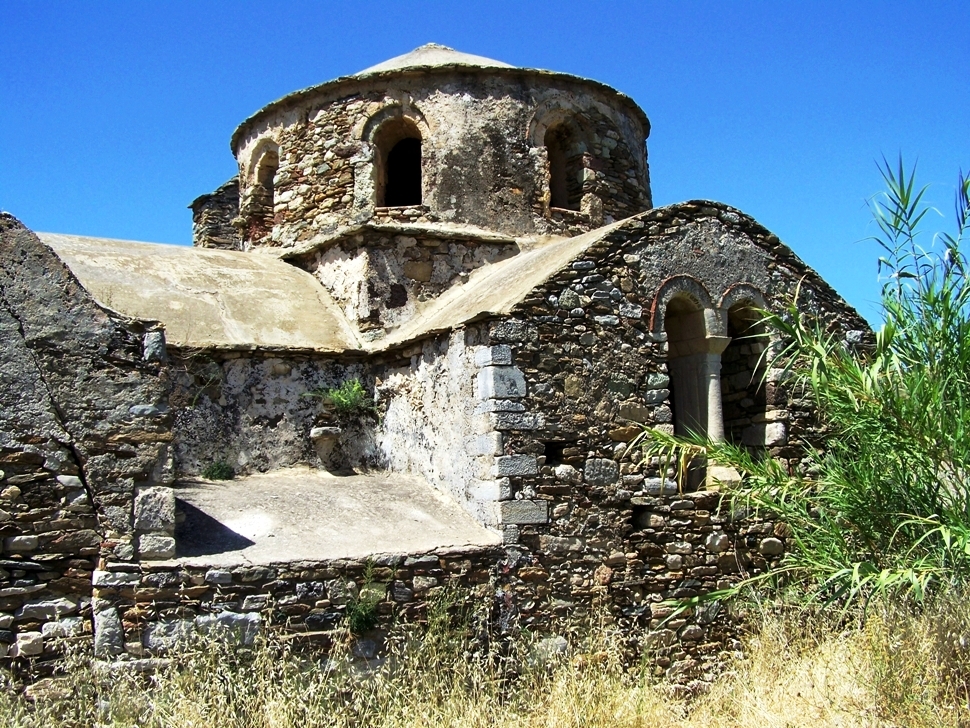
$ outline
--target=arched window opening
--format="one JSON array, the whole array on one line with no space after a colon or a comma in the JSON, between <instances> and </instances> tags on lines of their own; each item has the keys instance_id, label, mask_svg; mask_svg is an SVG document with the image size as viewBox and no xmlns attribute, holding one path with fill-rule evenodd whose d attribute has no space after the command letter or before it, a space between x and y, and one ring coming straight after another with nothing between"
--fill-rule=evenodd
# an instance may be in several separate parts
<instances>
[{"instance_id":1,"label":"arched window opening","mask_svg":"<svg viewBox=\"0 0 970 728\"><path fill-rule=\"evenodd\" d=\"M731 443L764 447L764 430L766 419L766 387L764 381L766 341L763 337L764 328L760 323L760 318L753 304L747 301L735 303L728 311L727 334L732 339L722 355L721 384L725 437Z\"/></svg>"},{"instance_id":2,"label":"arched window opening","mask_svg":"<svg viewBox=\"0 0 970 728\"><path fill-rule=\"evenodd\" d=\"M707 435L708 413L707 384L704 376L707 350L703 309L685 296L677 296L668 303L664 318L664 326L668 342L668 367L675 432L679 435L697 434Z\"/></svg>"},{"instance_id":3,"label":"arched window opening","mask_svg":"<svg viewBox=\"0 0 970 728\"><path fill-rule=\"evenodd\" d=\"M576 130L569 124L563 123L548 128L544 137L544 144L547 150L549 169L550 206L561 209L580 210L583 193L584 170L583 157L585 146Z\"/></svg>"},{"instance_id":4,"label":"arched window opening","mask_svg":"<svg viewBox=\"0 0 970 728\"><path fill-rule=\"evenodd\" d=\"M421 143L419 139L407 138L398 142L390 151L387 158L387 177L385 191L385 206L397 206L420 205L422 201L421 178Z\"/></svg>"},{"instance_id":5,"label":"arched window opening","mask_svg":"<svg viewBox=\"0 0 970 728\"><path fill-rule=\"evenodd\" d=\"M417 127L408 119L401 117L389 121L382 126L375 137L375 143L377 148L376 169L377 207L384 207L422 205L422 140Z\"/></svg>"}]
</instances>

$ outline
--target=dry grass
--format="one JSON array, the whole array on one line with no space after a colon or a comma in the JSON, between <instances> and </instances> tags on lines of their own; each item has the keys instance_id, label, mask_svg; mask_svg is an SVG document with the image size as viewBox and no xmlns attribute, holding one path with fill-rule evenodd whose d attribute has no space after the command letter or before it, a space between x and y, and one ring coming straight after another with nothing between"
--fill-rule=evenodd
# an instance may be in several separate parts
<instances>
[{"instance_id":1,"label":"dry grass","mask_svg":"<svg viewBox=\"0 0 970 728\"><path fill-rule=\"evenodd\" d=\"M394 728L425 726L537 728L745 726L957 726L970 724L966 685L970 674L970 616L956 599L917 616L890 609L874 610L864 626L836 629L800 615L767 618L746 644L745 658L735 660L709 693L688 702L670 697L670 691L618 663L608 637L600 637L553 663L535 658L534 647L523 641L514 656L501 658L480 648L471 629L434 625L425 633L403 628L396 636L391 658L377 669L362 671L350 658L347 645L329 660L291 652L284 642L268 642L243 653L215 643L182 654L175 665L149 678L98 671L85 656L72 657L72 669L32 703L9 691L0 693L0 726L254 727L375 726Z\"/></svg>"}]
</instances>

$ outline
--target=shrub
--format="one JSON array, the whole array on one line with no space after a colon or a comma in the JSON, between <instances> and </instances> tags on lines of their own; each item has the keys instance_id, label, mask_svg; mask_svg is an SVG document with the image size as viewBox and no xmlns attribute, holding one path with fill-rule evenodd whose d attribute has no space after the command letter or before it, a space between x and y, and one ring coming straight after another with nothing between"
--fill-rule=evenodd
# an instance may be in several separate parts
<instances>
[{"instance_id":1,"label":"shrub","mask_svg":"<svg viewBox=\"0 0 970 728\"><path fill-rule=\"evenodd\" d=\"M207 465L202 471L202 477L211 480L229 480L234 478L235 474L233 467L224 461L217 461Z\"/></svg>"}]
</instances>

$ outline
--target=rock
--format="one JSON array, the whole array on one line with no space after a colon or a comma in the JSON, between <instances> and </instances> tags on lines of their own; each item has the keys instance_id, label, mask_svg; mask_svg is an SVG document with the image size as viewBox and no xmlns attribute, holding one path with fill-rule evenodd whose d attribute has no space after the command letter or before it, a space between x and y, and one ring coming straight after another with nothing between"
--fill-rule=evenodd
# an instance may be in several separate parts
<instances>
[{"instance_id":1,"label":"rock","mask_svg":"<svg viewBox=\"0 0 970 728\"><path fill-rule=\"evenodd\" d=\"M173 488L163 487L152 487L141 489L135 497L134 525L138 531L170 533L174 527L175 511L175 496Z\"/></svg>"},{"instance_id":2,"label":"rock","mask_svg":"<svg viewBox=\"0 0 970 728\"><path fill-rule=\"evenodd\" d=\"M244 598L241 609L245 612L256 611L260 611L267 608L270 597L269 595L262 594L260 595L249 595Z\"/></svg>"},{"instance_id":3,"label":"rock","mask_svg":"<svg viewBox=\"0 0 970 728\"><path fill-rule=\"evenodd\" d=\"M38 545L38 537L34 535L13 536L4 539L4 548L7 552L18 553L28 552L36 550Z\"/></svg>"},{"instance_id":4,"label":"rock","mask_svg":"<svg viewBox=\"0 0 970 728\"><path fill-rule=\"evenodd\" d=\"M146 332L143 338L143 356L146 361L152 362L163 363L167 361L167 351L164 330L154 330Z\"/></svg>"},{"instance_id":5,"label":"rock","mask_svg":"<svg viewBox=\"0 0 970 728\"><path fill-rule=\"evenodd\" d=\"M170 620L152 623L146 626L143 637L143 643L145 647L154 653L162 653L189 642L197 635L196 623L204 617L199 617L195 621L187 619L177 620ZM119 654L123 649L123 639L119 639L118 646ZM212 615L205 615L206 619ZM95 625L97 634L97 620Z\"/></svg>"},{"instance_id":6,"label":"rock","mask_svg":"<svg viewBox=\"0 0 970 728\"><path fill-rule=\"evenodd\" d=\"M500 511L502 523L506 524L524 524L547 523L549 519L547 501L521 500L502 501L500 505Z\"/></svg>"},{"instance_id":7,"label":"rock","mask_svg":"<svg viewBox=\"0 0 970 728\"><path fill-rule=\"evenodd\" d=\"M64 638L77 636L83 633L85 620L80 617L68 617L59 620L47 622L42 625L42 634L45 639L58 638Z\"/></svg>"},{"instance_id":8,"label":"rock","mask_svg":"<svg viewBox=\"0 0 970 728\"><path fill-rule=\"evenodd\" d=\"M513 476L517 477L535 475L539 472L536 457L528 455L509 455L499 457L495 459L495 467L494 472L497 477L504 477Z\"/></svg>"},{"instance_id":9,"label":"rock","mask_svg":"<svg viewBox=\"0 0 970 728\"><path fill-rule=\"evenodd\" d=\"M121 654L125 648L125 633L121 625L121 620L118 616L118 610L113 607L94 611L94 656L103 658Z\"/></svg>"},{"instance_id":10,"label":"rock","mask_svg":"<svg viewBox=\"0 0 970 728\"><path fill-rule=\"evenodd\" d=\"M411 601L414 594L413 590L407 587L406 583L399 581L392 582L391 591L391 597L395 602L404 603Z\"/></svg>"},{"instance_id":11,"label":"rock","mask_svg":"<svg viewBox=\"0 0 970 728\"><path fill-rule=\"evenodd\" d=\"M571 465L565 464L560 464L555 467L554 472L555 476L559 481L570 484L578 484L582 482L582 473Z\"/></svg>"},{"instance_id":12,"label":"rock","mask_svg":"<svg viewBox=\"0 0 970 728\"><path fill-rule=\"evenodd\" d=\"M169 559L175 556L176 552L176 543L174 538L170 536L166 536L150 534L145 534L138 537L138 546L140 558L148 560L162 560Z\"/></svg>"},{"instance_id":13,"label":"rock","mask_svg":"<svg viewBox=\"0 0 970 728\"><path fill-rule=\"evenodd\" d=\"M709 553L721 553L727 550L730 546L730 539L724 532L711 532L705 540L705 547Z\"/></svg>"},{"instance_id":14,"label":"rock","mask_svg":"<svg viewBox=\"0 0 970 728\"><path fill-rule=\"evenodd\" d=\"M368 639L356 639L352 647L352 654L356 657L369 660L374 658L377 653L377 644L374 640Z\"/></svg>"},{"instance_id":15,"label":"rock","mask_svg":"<svg viewBox=\"0 0 970 728\"><path fill-rule=\"evenodd\" d=\"M774 537L770 537L762 540L759 545L759 551L762 555L769 556L779 555L784 553L784 545L782 541Z\"/></svg>"},{"instance_id":16,"label":"rock","mask_svg":"<svg viewBox=\"0 0 970 728\"><path fill-rule=\"evenodd\" d=\"M562 636L557 635L544 638L538 642L532 652L533 660L541 664L549 664L556 661L559 658L568 654L569 648L569 642Z\"/></svg>"},{"instance_id":17,"label":"rock","mask_svg":"<svg viewBox=\"0 0 970 728\"><path fill-rule=\"evenodd\" d=\"M219 585L227 585L233 583L233 576L231 572L224 570L216 569L212 569L207 571L204 577L204 581L206 584Z\"/></svg>"},{"instance_id":18,"label":"rock","mask_svg":"<svg viewBox=\"0 0 970 728\"><path fill-rule=\"evenodd\" d=\"M196 618L195 623L200 632L230 639L232 641L247 646L252 645L259 632L262 619L259 613L253 612L242 614L227 611L212 615L204 615Z\"/></svg>"},{"instance_id":19,"label":"rock","mask_svg":"<svg viewBox=\"0 0 970 728\"><path fill-rule=\"evenodd\" d=\"M508 399L521 398L526 395L526 383L523 373L515 366L484 366L477 375L477 395L479 399Z\"/></svg>"},{"instance_id":20,"label":"rock","mask_svg":"<svg viewBox=\"0 0 970 728\"><path fill-rule=\"evenodd\" d=\"M12 657L21 657L34 656L42 654L44 650L44 642L42 632L31 631L18 634L14 643L8 653Z\"/></svg>"},{"instance_id":21,"label":"rock","mask_svg":"<svg viewBox=\"0 0 970 728\"><path fill-rule=\"evenodd\" d=\"M424 592L438 585L438 581L437 578L417 575L413 577L412 583L414 592L417 594Z\"/></svg>"},{"instance_id":22,"label":"rock","mask_svg":"<svg viewBox=\"0 0 970 728\"><path fill-rule=\"evenodd\" d=\"M617 462L613 460L598 458L593 458L586 461L585 466L585 479L588 484L593 485L611 485L617 482L619 478L619 466Z\"/></svg>"},{"instance_id":23,"label":"rock","mask_svg":"<svg viewBox=\"0 0 970 728\"><path fill-rule=\"evenodd\" d=\"M60 616L72 614L77 611L77 601L63 597L53 599L33 600L26 603L16 612L17 618L24 619L52 620Z\"/></svg>"},{"instance_id":24,"label":"rock","mask_svg":"<svg viewBox=\"0 0 970 728\"><path fill-rule=\"evenodd\" d=\"M141 578L140 574L136 573L122 572L111 572L99 570L94 570L92 578L92 585L99 588L112 587L137 586Z\"/></svg>"}]
</instances>

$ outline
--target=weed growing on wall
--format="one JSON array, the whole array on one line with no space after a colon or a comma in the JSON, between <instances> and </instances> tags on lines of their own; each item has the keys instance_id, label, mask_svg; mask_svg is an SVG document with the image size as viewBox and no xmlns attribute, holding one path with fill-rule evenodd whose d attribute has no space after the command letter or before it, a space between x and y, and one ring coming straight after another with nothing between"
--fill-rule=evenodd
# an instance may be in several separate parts
<instances>
[{"instance_id":1,"label":"weed growing on wall","mask_svg":"<svg viewBox=\"0 0 970 728\"><path fill-rule=\"evenodd\" d=\"M351 378L337 387L312 390L305 395L323 400L324 404L332 408L338 415L353 415L362 414L373 411L374 407L373 401L358 378Z\"/></svg>"},{"instance_id":2,"label":"weed growing on wall","mask_svg":"<svg viewBox=\"0 0 970 728\"><path fill-rule=\"evenodd\" d=\"M778 461L754 458L746 450L723 443L680 440L652 432L652 451L733 466L746 477L732 497L791 527L791 534L781 572L810 598L846 604L888 594L923 602L927 596L970 581L970 484L967 469L970 458L970 285L967 280L967 259L961 247L970 225L970 180L961 175L956 193L956 230L930 236L924 229L929 212L912 171L907 173L901 161L896 169L885 163L882 170L887 190L871 204L884 254L878 265L887 278L881 295L885 321L871 350L852 349L819 322L802 314L794 303L782 312L765 312L765 322L788 343L773 365L788 369L791 384L812 396L827 432L827 449L813 477L790 472Z\"/></svg>"}]
</instances>

